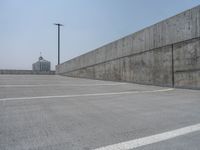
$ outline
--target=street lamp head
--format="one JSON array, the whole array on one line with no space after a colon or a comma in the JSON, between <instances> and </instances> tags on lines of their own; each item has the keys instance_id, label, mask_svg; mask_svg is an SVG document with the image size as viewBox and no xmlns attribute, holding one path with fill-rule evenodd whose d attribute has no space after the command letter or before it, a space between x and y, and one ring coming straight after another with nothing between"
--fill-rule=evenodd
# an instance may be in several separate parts
<instances>
[{"instance_id":1,"label":"street lamp head","mask_svg":"<svg viewBox=\"0 0 200 150\"><path fill-rule=\"evenodd\" d=\"M62 24L58 23L54 23L54 25L61 26L65 26Z\"/></svg>"}]
</instances>

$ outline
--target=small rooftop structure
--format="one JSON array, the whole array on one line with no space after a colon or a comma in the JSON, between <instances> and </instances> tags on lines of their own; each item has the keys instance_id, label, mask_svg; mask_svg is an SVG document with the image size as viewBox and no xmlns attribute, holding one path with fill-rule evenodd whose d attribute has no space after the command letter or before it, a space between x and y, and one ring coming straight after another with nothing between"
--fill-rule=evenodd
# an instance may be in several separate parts
<instances>
[{"instance_id":1,"label":"small rooftop structure","mask_svg":"<svg viewBox=\"0 0 200 150\"><path fill-rule=\"evenodd\" d=\"M38 61L35 63L33 63L32 68L32 70L39 71L50 71L51 65L50 66L50 61L45 60L42 56L40 56Z\"/></svg>"}]
</instances>

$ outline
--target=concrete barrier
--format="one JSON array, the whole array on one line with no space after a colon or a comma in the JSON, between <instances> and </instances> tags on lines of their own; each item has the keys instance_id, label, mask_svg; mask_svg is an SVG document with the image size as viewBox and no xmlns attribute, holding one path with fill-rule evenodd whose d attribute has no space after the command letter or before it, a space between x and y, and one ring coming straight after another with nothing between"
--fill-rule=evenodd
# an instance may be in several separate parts
<instances>
[{"instance_id":1,"label":"concrete barrier","mask_svg":"<svg viewBox=\"0 0 200 150\"><path fill-rule=\"evenodd\" d=\"M46 71L40 71L26 70L10 70L6 69L8 70L5 69L4 70L0 70L0 75L3 74L16 74L14 75L28 74L43 75L55 75L55 71L50 71L44 72Z\"/></svg>"},{"instance_id":2,"label":"concrete barrier","mask_svg":"<svg viewBox=\"0 0 200 150\"><path fill-rule=\"evenodd\" d=\"M108 44L97 49L56 66L56 73L58 74L70 76L96 79L120 81L125 81L143 84L148 84L174 87L193 88L197 89L200 88L200 5L196 7L179 14L140 31Z\"/></svg>"}]
</instances>

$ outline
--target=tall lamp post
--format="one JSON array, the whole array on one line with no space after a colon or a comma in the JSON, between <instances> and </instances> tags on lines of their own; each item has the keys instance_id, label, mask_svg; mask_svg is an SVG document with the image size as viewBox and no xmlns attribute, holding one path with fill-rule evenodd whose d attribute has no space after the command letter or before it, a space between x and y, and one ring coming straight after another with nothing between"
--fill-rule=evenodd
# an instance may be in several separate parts
<instances>
[{"instance_id":1,"label":"tall lamp post","mask_svg":"<svg viewBox=\"0 0 200 150\"><path fill-rule=\"evenodd\" d=\"M58 23L54 23L54 26L55 24L58 28L58 66L60 63L60 26L64 26L62 24Z\"/></svg>"}]
</instances>

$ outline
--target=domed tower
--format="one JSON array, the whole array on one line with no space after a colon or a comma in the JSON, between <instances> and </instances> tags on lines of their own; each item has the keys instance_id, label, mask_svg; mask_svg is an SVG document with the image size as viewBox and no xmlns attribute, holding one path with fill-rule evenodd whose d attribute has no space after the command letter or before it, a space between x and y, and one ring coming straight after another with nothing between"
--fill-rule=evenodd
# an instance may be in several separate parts
<instances>
[{"instance_id":1,"label":"domed tower","mask_svg":"<svg viewBox=\"0 0 200 150\"><path fill-rule=\"evenodd\" d=\"M32 65L32 70L39 71L50 71L51 66L50 65L50 61L45 60L42 56L40 56L38 61Z\"/></svg>"}]
</instances>

